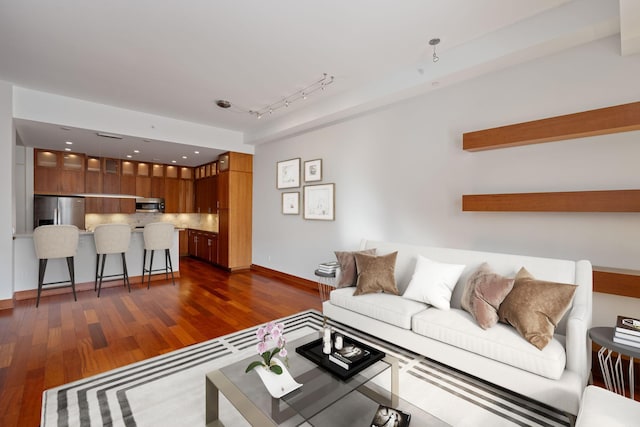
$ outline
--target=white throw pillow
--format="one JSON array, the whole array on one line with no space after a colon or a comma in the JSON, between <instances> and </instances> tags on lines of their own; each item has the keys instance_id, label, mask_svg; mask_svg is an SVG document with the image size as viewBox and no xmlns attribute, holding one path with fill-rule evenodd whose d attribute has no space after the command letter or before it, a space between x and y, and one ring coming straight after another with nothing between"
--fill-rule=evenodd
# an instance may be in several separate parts
<instances>
[{"instance_id":1,"label":"white throw pillow","mask_svg":"<svg viewBox=\"0 0 640 427\"><path fill-rule=\"evenodd\" d=\"M466 266L436 262L422 256L418 255L415 271L409 284L403 295L406 298L429 304L439 309L446 310L450 310L450 302L453 290L461 274Z\"/></svg>"}]
</instances>

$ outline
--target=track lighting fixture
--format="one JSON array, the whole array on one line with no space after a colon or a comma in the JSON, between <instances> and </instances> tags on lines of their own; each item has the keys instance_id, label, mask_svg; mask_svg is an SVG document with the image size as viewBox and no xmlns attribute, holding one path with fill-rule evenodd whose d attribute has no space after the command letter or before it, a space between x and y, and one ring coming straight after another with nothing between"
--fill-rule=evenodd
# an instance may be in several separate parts
<instances>
[{"instance_id":1,"label":"track lighting fixture","mask_svg":"<svg viewBox=\"0 0 640 427\"><path fill-rule=\"evenodd\" d=\"M281 108L287 108L294 102L301 99L304 100L308 98L308 96L319 90L325 91L323 90L334 81L334 76L330 76L325 73L320 79L300 90L295 92L290 95L285 97L280 100L259 109L244 109L235 104L233 104L229 101L220 99L215 101L216 105L221 108L243 113L247 113L254 116L258 119L260 119L266 114L272 115L277 110Z\"/></svg>"}]
</instances>

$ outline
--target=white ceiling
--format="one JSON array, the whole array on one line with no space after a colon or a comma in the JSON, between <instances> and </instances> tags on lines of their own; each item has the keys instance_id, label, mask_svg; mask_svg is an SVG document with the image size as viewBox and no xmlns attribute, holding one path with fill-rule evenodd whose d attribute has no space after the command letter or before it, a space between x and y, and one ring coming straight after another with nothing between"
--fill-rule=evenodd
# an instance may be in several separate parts
<instances>
[{"instance_id":1,"label":"white ceiling","mask_svg":"<svg viewBox=\"0 0 640 427\"><path fill-rule=\"evenodd\" d=\"M0 0L0 79L30 89L242 132L246 143L267 142L373 108L433 90L476 75L620 32L621 14L627 31L625 54L639 52L640 11L634 0L329 0L320 2L308 0L193 0L185 3L167 0L100 0L86 1ZM16 120L16 126L23 143L28 146L62 145L61 138L94 147L95 154L104 154L92 130L60 131L59 126L40 127L38 123ZM324 72L336 77L333 85L259 120L249 114L217 108L215 99L225 99L242 109L260 109L292 94L320 78ZM198 148L152 141L146 143L155 158L186 164L199 161L189 154ZM428 40L437 37L442 40L437 49L440 61L433 64ZM132 138L128 147L143 140ZM214 142L208 155L217 153Z\"/></svg>"}]
</instances>

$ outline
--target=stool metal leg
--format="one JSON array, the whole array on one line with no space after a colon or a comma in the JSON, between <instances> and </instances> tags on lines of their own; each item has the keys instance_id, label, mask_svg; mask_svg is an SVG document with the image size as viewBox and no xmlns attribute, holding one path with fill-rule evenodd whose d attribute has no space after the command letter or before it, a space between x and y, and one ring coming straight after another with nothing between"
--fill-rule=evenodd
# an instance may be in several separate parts
<instances>
[{"instance_id":1,"label":"stool metal leg","mask_svg":"<svg viewBox=\"0 0 640 427\"><path fill-rule=\"evenodd\" d=\"M98 298L100 297L102 282L103 282L104 270L106 258L107 255L106 254L102 254L102 260L101 267L99 275L98 294Z\"/></svg>"},{"instance_id":2,"label":"stool metal leg","mask_svg":"<svg viewBox=\"0 0 640 427\"><path fill-rule=\"evenodd\" d=\"M74 301L77 301L77 299L75 287L75 278L74 261L74 257L67 257L67 263L70 275L71 285L74 297Z\"/></svg>"},{"instance_id":3,"label":"stool metal leg","mask_svg":"<svg viewBox=\"0 0 640 427\"><path fill-rule=\"evenodd\" d=\"M143 249L143 262L142 264L143 268L142 279L141 283L144 284L145 271L146 267L145 268L146 262L146 256L147 250L145 249Z\"/></svg>"},{"instance_id":4,"label":"stool metal leg","mask_svg":"<svg viewBox=\"0 0 640 427\"><path fill-rule=\"evenodd\" d=\"M125 284L128 288L129 294L131 291L130 285L126 263L125 252L121 253L123 269L123 275Z\"/></svg>"},{"instance_id":5,"label":"stool metal leg","mask_svg":"<svg viewBox=\"0 0 640 427\"><path fill-rule=\"evenodd\" d=\"M172 284L175 286L174 272L173 271L170 253L170 251L169 249L165 249L165 272L168 265L169 269L170 268L172 279Z\"/></svg>"},{"instance_id":6,"label":"stool metal leg","mask_svg":"<svg viewBox=\"0 0 640 427\"><path fill-rule=\"evenodd\" d=\"M37 298L36 307L40 306L39 305L40 298L46 269L47 261L47 259L39 259L39 268L38 287Z\"/></svg>"},{"instance_id":7,"label":"stool metal leg","mask_svg":"<svg viewBox=\"0 0 640 427\"><path fill-rule=\"evenodd\" d=\"M147 282L148 286L148 289L150 289L150 282L152 269L154 254L155 250L151 250L150 263L148 271L148 278Z\"/></svg>"},{"instance_id":8,"label":"stool metal leg","mask_svg":"<svg viewBox=\"0 0 640 427\"><path fill-rule=\"evenodd\" d=\"M96 257L95 277L94 284L94 291L97 291L99 271L99 264L100 254L97 254Z\"/></svg>"}]
</instances>

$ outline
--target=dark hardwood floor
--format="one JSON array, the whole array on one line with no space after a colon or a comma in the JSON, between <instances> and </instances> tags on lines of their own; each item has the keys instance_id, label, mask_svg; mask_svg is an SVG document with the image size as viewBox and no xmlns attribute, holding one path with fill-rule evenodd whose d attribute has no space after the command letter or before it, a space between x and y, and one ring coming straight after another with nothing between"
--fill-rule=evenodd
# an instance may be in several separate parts
<instances>
[{"instance_id":1,"label":"dark hardwood floor","mask_svg":"<svg viewBox=\"0 0 640 427\"><path fill-rule=\"evenodd\" d=\"M35 300L17 301L13 309L0 311L0 426L39 426L42 392L46 389L213 338L310 308L321 309L320 299L317 291L293 280L282 279L263 271L250 271L231 274L196 260L181 258L179 279L173 287L170 280L153 282L150 291L140 284L132 284L131 294L123 287L103 288L99 300L93 291L79 292L76 303L70 294L43 297L39 308L35 308Z\"/></svg>"}]
</instances>

